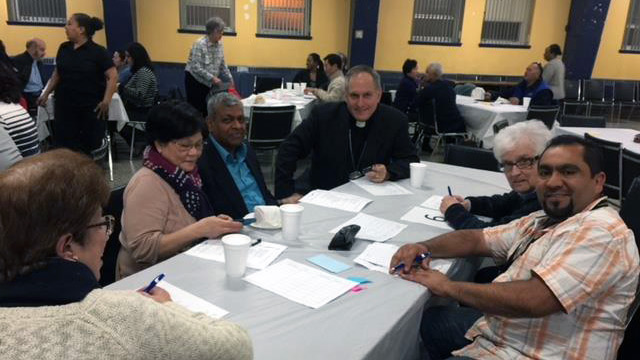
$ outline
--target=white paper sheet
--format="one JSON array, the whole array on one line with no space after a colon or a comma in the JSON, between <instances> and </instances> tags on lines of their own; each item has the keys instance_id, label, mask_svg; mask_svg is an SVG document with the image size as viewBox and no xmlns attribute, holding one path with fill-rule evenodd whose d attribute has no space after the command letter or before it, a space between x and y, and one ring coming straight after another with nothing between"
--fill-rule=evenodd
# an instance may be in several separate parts
<instances>
[{"instance_id":1,"label":"white paper sheet","mask_svg":"<svg viewBox=\"0 0 640 360\"><path fill-rule=\"evenodd\" d=\"M441 202L442 202L443 198L443 196L435 195L433 195L423 202L420 206L427 208L433 209L439 211Z\"/></svg>"},{"instance_id":2,"label":"white paper sheet","mask_svg":"<svg viewBox=\"0 0 640 360\"><path fill-rule=\"evenodd\" d=\"M328 303L351 289L359 283L344 279L289 259L285 259L262 270L245 277L244 280L255 285L291 300L309 307L316 309Z\"/></svg>"},{"instance_id":3,"label":"white paper sheet","mask_svg":"<svg viewBox=\"0 0 640 360\"><path fill-rule=\"evenodd\" d=\"M352 180L353 183L359 186L371 194L375 196L384 196L403 195L407 195L412 194L412 192L398 184L390 181L386 181L382 183L374 183L370 181L365 177L363 177L356 180Z\"/></svg>"},{"instance_id":4,"label":"white paper sheet","mask_svg":"<svg viewBox=\"0 0 640 360\"><path fill-rule=\"evenodd\" d=\"M314 190L305 195L299 202L306 203L353 212L359 212L372 200L358 196L334 191L320 190Z\"/></svg>"},{"instance_id":5,"label":"white paper sheet","mask_svg":"<svg viewBox=\"0 0 640 360\"><path fill-rule=\"evenodd\" d=\"M260 270L264 269L272 263L287 247L283 245L262 241L260 244L250 247L247 260L247 267ZM185 254L209 260L221 262L225 262L223 245L221 244L220 240L207 240L188 250Z\"/></svg>"},{"instance_id":6,"label":"white paper sheet","mask_svg":"<svg viewBox=\"0 0 640 360\"><path fill-rule=\"evenodd\" d=\"M357 257L353 261L366 267L371 270L388 273L391 259L399 247L393 244L377 243L372 243Z\"/></svg>"},{"instance_id":7,"label":"white paper sheet","mask_svg":"<svg viewBox=\"0 0 640 360\"><path fill-rule=\"evenodd\" d=\"M408 226L407 225L361 213L358 213L355 217L333 229L329 232L336 233L344 226L353 224L361 226L361 228L356 235L356 238L381 242L385 241L397 235Z\"/></svg>"},{"instance_id":8,"label":"white paper sheet","mask_svg":"<svg viewBox=\"0 0 640 360\"><path fill-rule=\"evenodd\" d=\"M444 220L444 218L440 211L421 207L414 207L401 217L401 220L417 223L423 224L448 230L453 230ZM424 215L427 215L431 218L429 219ZM432 220L437 219L439 220Z\"/></svg>"},{"instance_id":9,"label":"white paper sheet","mask_svg":"<svg viewBox=\"0 0 640 360\"><path fill-rule=\"evenodd\" d=\"M190 310L190 311L203 313L213 318L221 318L228 314L229 312L208 302L203 299L192 294L171 284L166 281L161 281L158 286L165 290L171 295L172 301Z\"/></svg>"}]
</instances>

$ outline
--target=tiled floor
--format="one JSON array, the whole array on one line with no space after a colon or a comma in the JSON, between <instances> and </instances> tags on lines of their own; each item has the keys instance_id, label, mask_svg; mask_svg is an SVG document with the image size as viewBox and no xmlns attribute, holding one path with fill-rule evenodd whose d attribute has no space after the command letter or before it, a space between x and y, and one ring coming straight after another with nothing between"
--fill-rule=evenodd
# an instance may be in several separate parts
<instances>
[{"instance_id":1,"label":"tiled floor","mask_svg":"<svg viewBox=\"0 0 640 360\"><path fill-rule=\"evenodd\" d=\"M142 163L141 156L135 156L132 162L129 161L129 148L122 138L116 136L117 152L117 160L114 160L113 172L114 174L114 179L112 183L112 188L115 188L126 185L133 174L141 167ZM267 185L273 191L273 181L270 166L270 152L258 154L259 163L263 164L262 169ZM607 127L613 127L630 128L640 130L640 122L634 119L633 121L625 120L615 121L607 123ZM420 156L422 160L439 162L443 162L443 153L441 149L432 155L424 154ZM298 174L308 166L308 161L303 162L299 165ZM102 165L107 171L106 175L108 179L108 167L105 161Z\"/></svg>"}]
</instances>

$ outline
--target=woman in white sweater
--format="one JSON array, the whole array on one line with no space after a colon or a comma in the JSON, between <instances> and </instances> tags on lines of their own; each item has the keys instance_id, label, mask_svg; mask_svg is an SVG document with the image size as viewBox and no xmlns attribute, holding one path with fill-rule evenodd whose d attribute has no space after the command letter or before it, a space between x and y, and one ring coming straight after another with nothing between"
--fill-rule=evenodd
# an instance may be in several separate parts
<instances>
[{"instance_id":1,"label":"woman in white sweater","mask_svg":"<svg viewBox=\"0 0 640 360\"><path fill-rule=\"evenodd\" d=\"M102 254L115 220L109 215L103 216L101 209L109 195L109 188L100 169L88 157L66 150L56 150L22 161L0 175L0 257L0 358L15 359L235 359L252 359L252 347L247 332L237 325L191 312L172 302L168 293L158 286L148 294L130 291L109 291L98 289Z\"/></svg>"}]
</instances>

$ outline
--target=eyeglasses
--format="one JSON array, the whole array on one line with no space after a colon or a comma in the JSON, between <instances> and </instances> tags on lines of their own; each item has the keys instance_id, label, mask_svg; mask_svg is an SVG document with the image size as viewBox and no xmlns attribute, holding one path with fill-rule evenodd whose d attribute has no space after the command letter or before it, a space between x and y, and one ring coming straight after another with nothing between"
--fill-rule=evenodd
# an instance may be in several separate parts
<instances>
[{"instance_id":1,"label":"eyeglasses","mask_svg":"<svg viewBox=\"0 0 640 360\"><path fill-rule=\"evenodd\" d=\"M85 228L89 229L87 228L106 226L106 235L109 236L111 235L115 226L115 217L111 215L106 215L103 217L105 221L98 223L89 225Z\"/></svg>"},{"instance_id":2,"label":"eyeglasses","mask_svg":"<svg viewBox=\"0 0 640 360\"><path fill-rule=\"evenodd\" d=\"M203 140L195 143L190 143L175 141L170 141L173 143L177 145L179 151L185 153L189 152L192 148L194 148L198 151L202 151L204 144Z\"/></svg>"},{"instance_id":3,"label":"eyeglasses","mask_svg":"<svg viewBox=\"0 0 640 360\"><path fill-rule=\"evenodd\" d=\"M524 158L517 161L515 163L511 162L504 162L499 164L500 170L500 171L507 172L512 170L514 166L521 170L528 169L530 169L535 163L539 158L539 156L536 156L532 158Z\"/></svg>"}]
</instances>

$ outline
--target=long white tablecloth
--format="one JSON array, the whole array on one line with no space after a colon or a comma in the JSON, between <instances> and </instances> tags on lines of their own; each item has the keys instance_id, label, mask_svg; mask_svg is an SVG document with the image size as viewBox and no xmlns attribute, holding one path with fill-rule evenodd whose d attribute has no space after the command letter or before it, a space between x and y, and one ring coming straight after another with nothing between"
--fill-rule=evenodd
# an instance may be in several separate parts
<instances>
[{"instance_id":1,"label":"long white tablecloth","mask_svg":"<svg viewBox=\"0 0 640 360\"><path fill-rule=\"evenodd\" d=\"M242 231L252 237L287 245L287 249L276 261L286 258L308 264L305 259L314 255L324 253L354 267L337 275L344 278L351 276L364 277L372 281L365 290L357 293L347 293L328 304L315 310L293 302L241 280L231 280L225 277L224 264L180 254L111 285L107 289L139 289L160 273L165 273L167 281L231 312L226 318L243 326L249 331L254 346L255 360L275 359L417 359L420 352L419 329L422 310L430 296L426 287L383 273L370 271L351 261L371 242L358 240L351 251L343 252L326 250L333 235L329 231L354 216L353 213L303 203L304 209L300 241L283 242L280 230L257 230L247 227ZM411 188L408 180L397 182L411 191L413 195L386 196L374 197L353 183L344 184L335 190L374 199L361 212L399 222L401 217L410 209L420 204L431 195L445 195L449 185L455 193L463 196L495 194L509 190L504 174L428 162L428 171L422 189ZM447 232L443 229L408 222L408 227L388 242L397 245L423 240ZM457 261L448 274L457 278L464 278L469 266L463 261ZM254 271L248 268L248 275Z\"/></svg>"},{"instance_id":2,"label":"long white tablecloth","mask_svg":"<svg viewBox=\"0 0 640 360\"><path fill-rule=\"evenodd\" d=\"M604 128L582 127L555 127L554 130L555 135L567 134L581 136L582 138L586 132L593 136L605 140L623 143L622 147L634 152L640 154L640 143L634 143L634 136L640 133L638 130L626 128Z\"/></svg>"},{"instance_id":3,"label":"long white tablecloth","mask_svg":"<svg viewBox=\"0 0 640 360\"><path fill-rule=\"evenodd\" d=\"M502 104L499 105L488 102L479 102L468 96L456 95L456 103L461 114L464 118L467 130L471 132L475 137L483 141L483 147L492 149L494 136L493 125L502 120L507 120L509 125L526 120L527 109L520 105Z\"/></svg>"},{"instance_id":4,"label":"long white tablecloth","mask_svg":"<svg viewBox=\"0 0 640 360\"><path fill-rule=\"evenodd\" d=\"M120 131L129 121L128 115L122 101L118 93L114 93L109 108L108 121L118 121L117 127ZM55 99L53 95L50 95L46 105L46 108L42 106L38 107L37 118L38 128L47 121L54 119Z\"/></svg>"},{"instance_id":5,"label":"long white tablecloth","mask_svg":"<svg viewBox=\"0 0 640 360\"><path fill-rule=\"evenodd\" d=\"M251 112L251 108L254 104L255 100L257 96L261 96L266 101L262 104L255 104L261 106L276 106L295 105L296 107L292 129L298 126L308 115L316 98L312 95L300 95L293 90L281 89L277 89L256 95L252 95L242 100L244 115L248 118Z\"/></svg>"}]
</instances>

